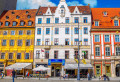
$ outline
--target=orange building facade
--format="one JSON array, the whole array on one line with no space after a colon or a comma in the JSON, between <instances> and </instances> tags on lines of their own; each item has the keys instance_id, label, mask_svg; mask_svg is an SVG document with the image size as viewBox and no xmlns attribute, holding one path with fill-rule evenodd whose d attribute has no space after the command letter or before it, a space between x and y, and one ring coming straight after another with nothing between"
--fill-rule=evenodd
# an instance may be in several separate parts
<instances>
[{"instance_id":1,"label":"orange building facade","mask_svg":"<svg viewBox=\"0 0 120 82\"><path fill-rule=\"evenodd\" d=\"M93 8L91 9L92 15L92 20L91 37L91 43L92 47L91 45L92 50L90 51L92 51L91 58L91 62L94 67L94 73L97 77L98 76L106 74L107 76L116 77L120 77L120 8Z\"/></svg>"}]
</instances>

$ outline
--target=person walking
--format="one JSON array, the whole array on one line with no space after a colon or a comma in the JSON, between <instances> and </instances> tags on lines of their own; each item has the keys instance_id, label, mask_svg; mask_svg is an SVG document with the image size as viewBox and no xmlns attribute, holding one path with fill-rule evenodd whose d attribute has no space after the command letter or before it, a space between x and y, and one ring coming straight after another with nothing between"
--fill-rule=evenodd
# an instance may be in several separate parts
<instances>
[{"instance_id":1,"label":"person walking","mask_svg":"<svg viewBox=\"0 0 120 82\"><path fill-rule=\"evenodd\" d=\"M14 82L15 75L16 73L14 69L13 69L12 73L12 77L13 81Z\"/></svg>"},{"instance_id":2,"label":"person walking","mask_svg":"<svg viewBox=\"0 0 120 82\"><path fill-rule=\"evenodd\" d=\"M104 73L104 77L103 75L104 78L104 81L106 81L106 75Z\"/></svg>"},{"instance_id":3,"label":"person walking","mask_svg":"<svg viewBox=\"0 0 120 82\"><path fill-rule=\"evenodd\" d=\"M88 78L88 82L90 79L90 74L88 72L87 76Z\"/></svg>"}]
</instances>

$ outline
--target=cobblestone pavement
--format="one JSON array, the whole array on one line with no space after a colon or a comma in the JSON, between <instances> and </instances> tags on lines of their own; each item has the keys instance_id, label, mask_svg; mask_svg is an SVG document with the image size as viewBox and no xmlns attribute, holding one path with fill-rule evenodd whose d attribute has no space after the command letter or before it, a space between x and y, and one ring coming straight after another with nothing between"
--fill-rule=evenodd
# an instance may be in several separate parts
<instances>
[{"instance_id":1,"label":"cobblestone pavement","mask_svg":"<svg viewBox=\"0 0 120 82\"><path fill-rule=\"evenodd\" d=\"M76 80L76 78L72 79L71 78L69 79L64 79L66 80L62 79L60 81L60 78L49 78L48 80L45 78L41 78L40 80L37 78L28 78L24 79L22 78L19 78L15 79L15 82L79 82L79 81ZM99 81L99 79L97 78L93 79L89 81L86 80L88 79L85 79L81 78L80 82L103 82L107 82L109 81ZM3 79L0 79L0 82L12 82L12 78L11 77L7 77ZM120 77L118 78L109 78L112 80L110 81L109 82L120 82Z\"/></svg>"}]
</instances>

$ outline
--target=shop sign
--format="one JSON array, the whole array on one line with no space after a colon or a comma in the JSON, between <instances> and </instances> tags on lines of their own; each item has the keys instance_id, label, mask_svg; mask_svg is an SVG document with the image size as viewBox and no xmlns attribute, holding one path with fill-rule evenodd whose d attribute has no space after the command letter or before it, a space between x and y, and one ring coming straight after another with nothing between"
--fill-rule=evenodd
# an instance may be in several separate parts
<instances>
[{"instance_id":1,"label":"shop sign","mask_svg":"<svg viewBox=\"0 0 120 82\"><path fill-rule=\"evenodd\" d=\"M63 67L65 64L65 60L63 59L49 59L48 61L48 65L51 65L51 63L62 63Z\"/></svg>"}]
</instances>

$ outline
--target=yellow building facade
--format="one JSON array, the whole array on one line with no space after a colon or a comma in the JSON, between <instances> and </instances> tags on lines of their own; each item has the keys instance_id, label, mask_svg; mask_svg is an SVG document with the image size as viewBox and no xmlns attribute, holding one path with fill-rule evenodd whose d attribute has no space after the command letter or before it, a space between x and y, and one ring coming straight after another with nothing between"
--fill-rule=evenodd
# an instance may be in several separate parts
<instances>
[{"instance_id":1,"label":"yellow building facade","mask_svg":"<svg viewBox=\"0 0 120 82\"><path fill-rule=\"evenodd\" d=\"M5 67L6 67L15 63L31 63L32 65L33 61L33 57L34 45L34 39L35 25L34 20L35 22L35 16L36 10L12 10L8 11L4 11L2 15L1 14L0 23L0 70L4 71L5 73ZM8 73L7 75L9 75Z\"/></svg>"}]
</instances>

